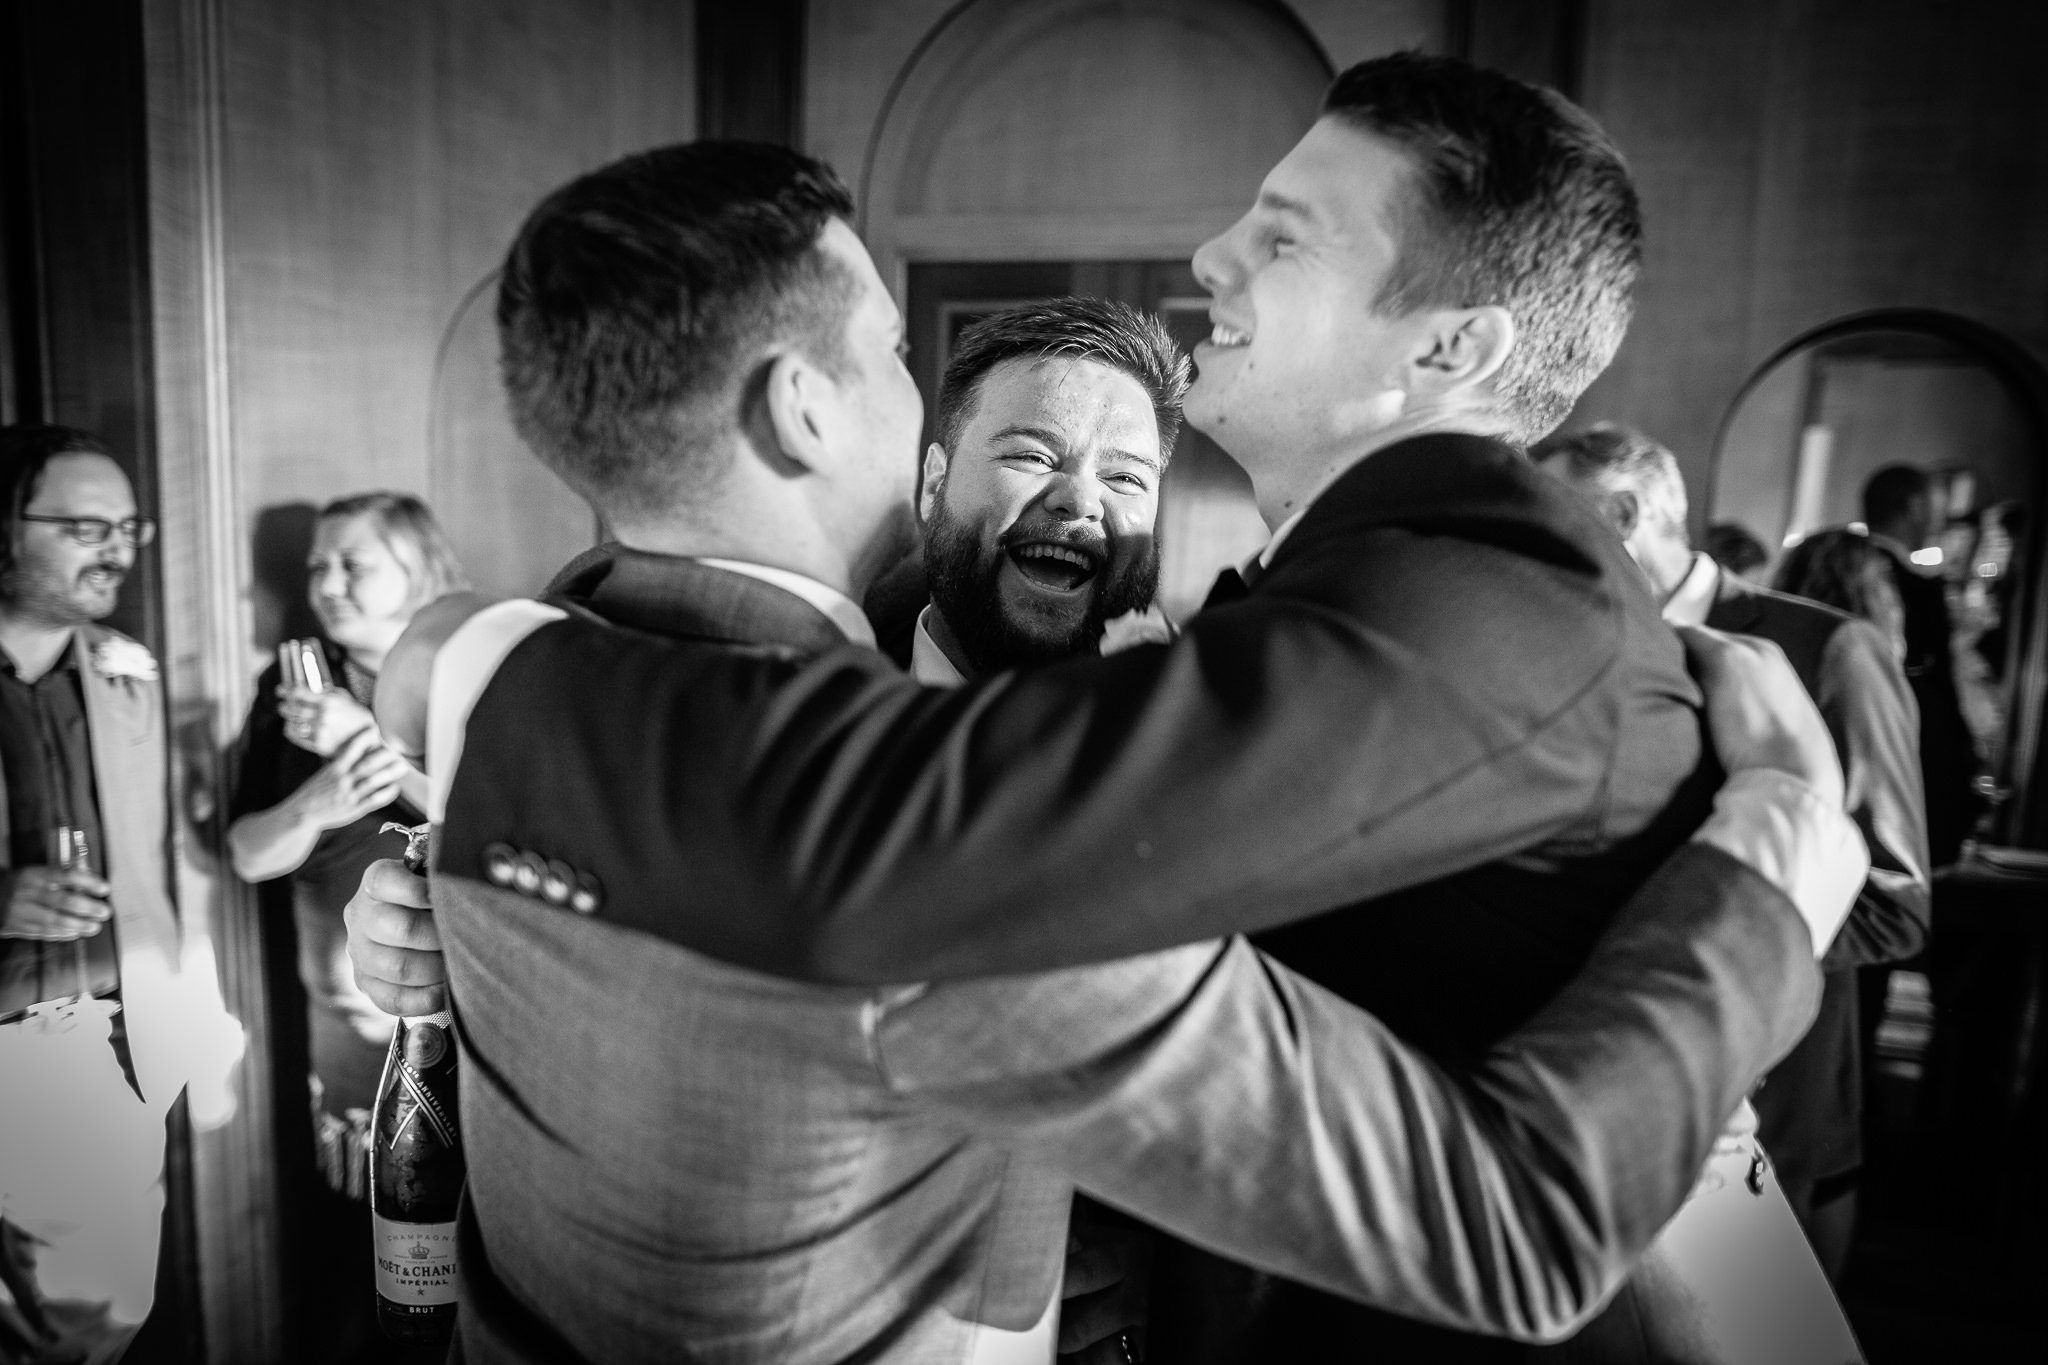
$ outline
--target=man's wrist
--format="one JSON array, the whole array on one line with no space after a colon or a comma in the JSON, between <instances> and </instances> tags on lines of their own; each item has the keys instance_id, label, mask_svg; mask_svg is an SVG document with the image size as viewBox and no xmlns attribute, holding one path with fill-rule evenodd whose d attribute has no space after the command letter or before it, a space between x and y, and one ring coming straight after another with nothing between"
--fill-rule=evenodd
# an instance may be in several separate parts
<instances>
[{"instance_id":1,"label":"man's wrist","mask_svg":"<svg viewBox=\"0 0 2048 1365\"><path fill-rule=\"evenodd\" d=\"M1868 876L1868 851L1854 823L1837 806L1822 799L1805 781L1777 768L1748 768L1732 772L1716 798L1714 813L1694 836L1745 863L1779 888L1795 903L1813 938L1816 957L1825 952Z\"/></svg>"}]
</instances>

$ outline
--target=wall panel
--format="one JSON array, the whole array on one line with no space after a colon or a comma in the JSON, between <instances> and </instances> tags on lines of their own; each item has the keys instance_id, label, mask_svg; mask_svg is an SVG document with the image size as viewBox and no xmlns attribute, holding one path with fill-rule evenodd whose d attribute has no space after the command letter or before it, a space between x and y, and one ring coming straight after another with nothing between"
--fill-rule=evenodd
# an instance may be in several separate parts
<instances>
[{"instance_id":1,"label":"wall panel","mask_svg":"<svg viewBox=\"0 0 2048 1365\"><path fill-rule=\"evenodd\" d=\"M2007 330L2040 355L2048 348L2048 161L2048 90L2029 69L2048 48L2048 7L1973 0L1935 7L1906 0L1731 0L1707 7L1682 0L1595 0L1589 9L1586 102L1631 160L1643 198L1649 241L1636 321L1616 363L1580 404L1579 418L1613 417L1640 424L1675 448L1696 490L1703 480L1716 424L1739 384L1775 347L1803 329L1848 312L1895 305L1945 308Z\"/></svg>"},{"instance_id":2,"label":"wall panel","mask_svg":"<svg viewBox=\"0 0 2048 1365\"><path fill-rule=\"evenodd\" d=\"M530 591L591 526L564 489L524 467L489 384L448 383L440 396L458 410L435 414L435 357L465 294L496 266L525 212L555 184L625 152L694 133L693 7L660 0L424 6L389 0L334 5L242 2L223 5L226 279L233 415L245 512L385 485L435 496L463 553L485 586ZM455 364L488 375L494 360L485 302L483 324L457 330ZM502 483L502 470L520 493L473 516L461 503L467 491Z\"/></svg>"}]
</instances>

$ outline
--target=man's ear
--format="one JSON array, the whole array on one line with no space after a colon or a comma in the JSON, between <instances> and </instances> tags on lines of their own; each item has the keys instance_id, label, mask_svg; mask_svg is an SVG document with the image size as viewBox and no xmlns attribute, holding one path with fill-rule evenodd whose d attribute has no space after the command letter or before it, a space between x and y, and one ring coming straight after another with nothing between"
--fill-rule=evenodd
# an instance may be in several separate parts
<instances>
[{"instance_id":1,"label":"man's ear","mask_svg":"<svg viewBox=\"0 0 2048 1365\"><path fill-rule=\"evenodd\" d=\"M1484 384L1503 366L1515 343L1516 329L1512 314L1497 305L1470 309L1446 310L1435 313L1412 365L1416 393L1443 394Z\"/></svg>"},{"instance_id":2,"label":"man's ear","mask_svg":"<svg viewBox=\"0 0 2048 1365\"><path fill-rule=\"evenodd\" d=\"M929 523L942 493L950 462L947 451L941 444L934 442L927 447L924 455L919 500L919 515L922 522Z\"/></svg>"},{"instance_id":3,"label":"man's ear","mask_svg":"<svg viewBox=\"0 0 2048 1365\"><path fill-rule=\"evenodd\" d=\"M783 457L811 472L831 463L836 390L822 370L796 352L784 352L768 362L764 382L763 403L777 447Z\"/></svg>"},{"instance_id":4,"label":"man's ear","mask_svg":"<svg viewBox=\"0 0 2048 1365\"><path fill-rule=\"evenodd\" d=\"M1636 494L1629 489L1618 489L1605 493L1598 501L1602 512L1624 542L1628 541L1640 524L1641 516L1640 504Z\"/></svg>"}]
</instances>

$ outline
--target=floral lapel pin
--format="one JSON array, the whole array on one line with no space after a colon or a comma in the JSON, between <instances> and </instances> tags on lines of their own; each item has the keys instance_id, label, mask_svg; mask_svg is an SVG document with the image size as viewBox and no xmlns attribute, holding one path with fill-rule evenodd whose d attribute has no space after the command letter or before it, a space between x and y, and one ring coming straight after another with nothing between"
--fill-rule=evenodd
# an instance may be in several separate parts
<instances>
[{"instance_id":1,"label":"floral lapel pin","mask_svg":"<svg viewBox=\"0 0 2048 1365\"><path fill-rule=\"evenodd\" d=\"M158 663L149 650L138 642L123 638L110 638L97 643L90 652L93 669L104 679L154 683L159 677Z\"/></svg>"}]
</instances>

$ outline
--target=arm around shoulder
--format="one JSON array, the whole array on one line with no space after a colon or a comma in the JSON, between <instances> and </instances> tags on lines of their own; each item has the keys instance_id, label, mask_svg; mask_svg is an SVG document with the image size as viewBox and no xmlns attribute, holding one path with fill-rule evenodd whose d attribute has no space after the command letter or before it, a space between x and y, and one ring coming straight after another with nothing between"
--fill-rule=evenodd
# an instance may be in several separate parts
<instances>
[{"instance_id":1,"label":"arm around shoulder","mask_svg":"<svg viewBox=\"0 0 2048 1365\"><path fill-rule=\"evenodd\" d=\"M1760 1075L1798 1040L1818 1007L1819 977L1805 923L1780 890L1734 855L1696 843L1681 850L1634 896L1580 975L1541 1014L1470 1070L1447 1069L1402 1042L1369 1015L1234 940L1049 976L936 987L904 998L877 1030L878 1053L893 1082L988 1137L1050 1162L1091 1193L1222 1254L1337 1294L1444 1325L1529 1340L1556 1340L1590 1319L1686 1197L1726 1120Z\"/></svg>"}]
</instances>

